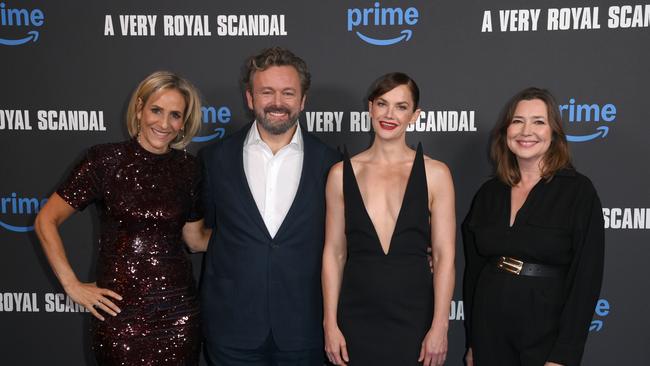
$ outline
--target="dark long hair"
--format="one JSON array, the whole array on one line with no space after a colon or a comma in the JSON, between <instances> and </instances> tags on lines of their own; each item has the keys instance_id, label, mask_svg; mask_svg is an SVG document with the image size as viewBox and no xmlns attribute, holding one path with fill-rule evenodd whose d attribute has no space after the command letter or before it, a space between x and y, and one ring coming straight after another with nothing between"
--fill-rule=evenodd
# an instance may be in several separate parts
<instances>
[{"instance_id":1,"label":"dark long hair","mask_svg":"<svg viewBox=\"0 0 650 366\"><path fill-rule=\"evenodd\" d=\"M562 119L557 102L551 93L547 90L534 87L530 87L521 91L512 97L504 108L500 120L493 130L490 155L495 169L495 175L502 181L510 186L515 186L522 178L516 157L507 146L507 130L512 121L513 116L519 101L537 99L543 101L547 108L548 122L552 132L552 140L548 150L543 157L542 177L549 182L558 170L572 167L571 159L567 141L562 125Z\"/></svg>"}]
</instances>

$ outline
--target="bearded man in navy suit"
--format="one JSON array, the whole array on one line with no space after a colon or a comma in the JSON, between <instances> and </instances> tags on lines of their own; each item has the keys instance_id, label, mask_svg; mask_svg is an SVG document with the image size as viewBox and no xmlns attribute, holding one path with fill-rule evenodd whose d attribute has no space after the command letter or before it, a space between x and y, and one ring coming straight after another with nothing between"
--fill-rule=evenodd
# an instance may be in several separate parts
<instances>
[{"instance_id":1,"label":"bearded man in navy suit","mask_svg":"<svg viewBox=\"0 0 650 366\"><path fill-rule=\"evenodd\" d=\"M299 127L298 118L304 106L310 83L310 75L304 61L288 50L276 47L265 50L248 60L244 81L248 106L254 113L256 120L234 134L203 150L205 223L214 229L207 252L201 290L202 313L207 359L211 365L315 365L323 366L322 301L320 277L325 220L325 183L330 168L339 158L339 154Z\"/></svg>"}]
</instances>

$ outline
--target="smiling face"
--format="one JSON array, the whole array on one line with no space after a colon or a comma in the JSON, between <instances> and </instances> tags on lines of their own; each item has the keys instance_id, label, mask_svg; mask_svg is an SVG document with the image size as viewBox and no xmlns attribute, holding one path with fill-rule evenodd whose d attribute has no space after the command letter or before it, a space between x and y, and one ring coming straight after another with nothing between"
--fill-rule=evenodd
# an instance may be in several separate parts
<instances>
[{"instance_id":1,"label":"smiling face","mask_svg":"<svg viewBox=\"0 0 650 366\"><path fill-rule=\"evenodd\" d=\"M304 106L305 98L301 90L300 78L297 70L292 66L272 66L264 70L256 71L252 78L250 90L245 91L249 108L254 112L256 120L261 128L273 135L282 135L294 127Z\"/></svg>"},{"instance_id":2,"label":"smiling face","mask_svg":"<svg viewBox=\"0 0 650 366\"><path fill-rule=\"evenodd\" d=\"M152 94L143 105L141 100L136 114L139 121L140 129L138 136L138 140L141 146L148 151L157 154L168 152L170 143L175 140L183 126L184 122L184 113L186 106L185 99L181 93L175 89L161 89Z\"/></svg>"},{"instance_id":3,"label":"smiling face","mask_svg":"<svg viewBox=\"0 0 650 366\"><path fill-rule=\"evenodd\" d=\"M399 85L369 102L369 112L376 137L388 140L404 136L406 128L418 118L420 114L420 109L414 109L414 101L410 89L405 85Z\"/></svg>"},{"instance_id":4,"label":"smiling face","mask_svg":"<svg viewBox=\"0 0 650 366\"><path fill-rule=\"evenodd\" d=\"M552 141L552 130L549 123L547 106L541 99L534 99L530 100L522 100L518 103L514 112L513 117L507 129L506 137L508 149L516 156L520 167L524 164L536 164L536 166L541 168L541 162L544 156L548 151Z\"/></svg>"}]
</instances>

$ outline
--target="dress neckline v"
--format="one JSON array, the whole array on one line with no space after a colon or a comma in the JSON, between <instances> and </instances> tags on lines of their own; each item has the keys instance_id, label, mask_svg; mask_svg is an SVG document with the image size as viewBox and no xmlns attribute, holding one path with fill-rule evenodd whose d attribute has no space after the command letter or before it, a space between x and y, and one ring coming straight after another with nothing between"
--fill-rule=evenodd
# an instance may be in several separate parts
<instances>
[{"instance_id":1,"label":"dress neckline v","mask_svg":"<svg viewBox=\"0 0 650 366\"><path fill-rule=\"evenodd\" d=\"M379 247L379 249L384 256L388 256L391 252L393 242L401 221L402 214L404 210L404 204L408 193L413 183L414 171L422 155L422 148L421 143L418 143L415 156L413 160L412 166L407 180L407 184L403 193L395 224L391 233L387 249L385 250L377 231L374 223L367 209L367 207L360 190L356 175L352 166L350 156L346 149L344 153L345 157L345 162L349 167L354 184L356 194L361 203L363 210L373 232Z\"/></svg>"}]
</instances>

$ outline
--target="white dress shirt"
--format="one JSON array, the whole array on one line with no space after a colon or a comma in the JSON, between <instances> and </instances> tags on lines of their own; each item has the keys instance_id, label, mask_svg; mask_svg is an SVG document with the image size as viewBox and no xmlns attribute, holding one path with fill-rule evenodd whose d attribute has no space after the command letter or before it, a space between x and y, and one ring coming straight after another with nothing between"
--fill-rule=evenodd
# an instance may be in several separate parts
<instances>
[{"instance_id":1,"label":"white dress shirt","mask_svg":"<svg viewBox=\"0 0 650 366\"><path fill-rule=\"evenodd\" d=\"M304 153L303 139L299 124L289 144L282 148L274 155L268 145L261 139L256 122L254 122L244 142L243 153L243 162L246 178L256 204L271 237L275 237L291 206L295 197L301 176Z\"/></svg>"}]
</instances>

